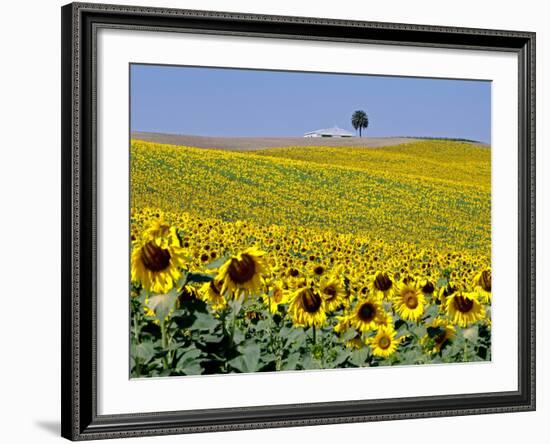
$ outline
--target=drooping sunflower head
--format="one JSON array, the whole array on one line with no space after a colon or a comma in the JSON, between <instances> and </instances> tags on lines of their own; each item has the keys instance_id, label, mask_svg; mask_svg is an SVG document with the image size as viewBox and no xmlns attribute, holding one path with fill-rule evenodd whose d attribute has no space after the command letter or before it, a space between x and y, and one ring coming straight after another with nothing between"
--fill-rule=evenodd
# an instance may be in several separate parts
<instances>
[{"instance_id":1,"label":"drooping sunflower head","mask_svg":"<svg viewBox=\"0 0 550 444\"><path fill-rule=\"evenodd\" d=\"M146 230L143 235L141 240L134 242L131 260L131 278L133 282L138 282L148 291L155 293L166 293L171 290L182 275L181 267L184 266L185 260L184 251L179 245L179 241L173 229L169 227L167 229L163 224L162 228L156 228L152 230ZM160 235L157 237L152 237L155 233ZM162 230L162 237L160 234Z\"/></svg>"},{"instance_id":2,"label":"drooping sunflower head","mask_svg":"<svg viewBox=\"0 0 550 444\"><path fill-rule=\"evenodd\" d=\"M152 239L156 245L162 248L166 248L169 246L175 246L180 247L180 241L177 235L177 232L175 227L165 222L163 214L161 213L158 218L152 220L147 228L143 232L143 237L151 240Z\"/></svg>"},{"instance_id":3,"label":"drooping sunflower head","mask_svg":"<svg viewBox=\"0 0 550 444\"><path fill-rule=\"evenodd\" d=\"M445 311L446 304L447 298L459 290L459 286L453 281L449 281L448 283L440 288L435 298L435 302L440 305L440 310Z\"/></svg>"},{"instance_id":4,"label":"drooping sunflower head","mask_svg":"<svg viewBox=\"0 0 550 444\"><path fill-rule=\"evenodd\" d=\"M220 267L217 279L223 283L221 293L225 294L227 292L231 294L236 298L243 294L247 295L260 290L262 286L262 282L261 277L268 273L268 267L264 252L252 247L245 250L244 252L230 258Z\"/></svg>"},{"instance_id":5,"label":"drooping sunflower head","mask_svg":"<svg viewBox=\"0 0 550 444\"><path fill-rule=\"evenodd\" d=\"M396 337L396 331L390 326L383 326L378 329L376 336L372 337L367 340L367 344L371 347L373 355L379 357L386 358L392 355L396 351L400 341Z\"/></svg>"},{"instance_id":6,"label":"drooping sunflower head","mask_svg":"<svg viewBox=\"0 0 550 444\"><path fill-rule=\"evenodd\" d=\"M217 311L225 309L227 306L227 302L221 290L222 288L222 283L215 279L214 279L209 282L204 283L201 287L197 294L199 298L209 304L213 310Z\"/></svg>"},{"instance_id":7,"label":"drooping sunflower head","mask_svg":"<svg viewBox=\"0 0 550 444\"><path fill-rule=\"evenodd\" d=\"M326 322L326 313L323 299L313 284L309 284L296 290L292 296L289 307L289 312L292 318L294 325L298 327L308 327L313 326L320 327Z\"/></svg>"},{"instance_id":8,"label":"drooping sunflower head","mask_svg":"<svg viewBox=\"0 0 550 444\"><path fill-rule=\"evenodd\" d=\"M191 301L198 298L198 293L196 288L190 285L185 285L181 290L178 295L178 306L180 307L186 303L186 302Z\"/></svg>"},{"instance_id":9,"label":"drooping sunflower head","mask_svg":"<svg viewBox=\"0 0 550 444\"><path fill-rule=\"evenodd\" d=\"M408 280L395 286L393 301L395 312L403 319L417 322L424 312L425 305L426 303L425 298L419 286L412 280Z\"/></svg>"},{"instance_id":10,"label":"drooping sunflower head","mask_svg":"<svg viewBox=\"0 0 550 444\"><path fill-rule=\"evenodd\" d=\"M388 273L383 271L378 271L373 275L371 279L370 286L371 291L375 296L387 298L391 293L394 284L393 281Z\"/></svg>"},{"instance_id":11,"label":"drooping sunflower head","mask_svg":"<svg viewBox=\"0 0 550 444\"><path fill-rule=\"evenodd\" d=\"M363 332L374 330L383 325L387 324L388 317L381 303L378 299L371 296L368 296L357 302L353 312L350 316L349 321L352 326L357 330Z\"/></svg>"},{"instance_id":12,"label":"drooping sunflower head","mask_svg":"<svg viewBox=\"0 0 550 444\"><path fill-rule=\"evenodd\" d=\"M342 280L334 276L324 277L326 278L321 279L320 286L320 293L323 299L325 304L325 308L327 312L333 311L341 307L346 301L346 295Z\"/></svg>"},{"instance_id":13,"label":"drooping sunflower head","mask_svg":"<svg viewBox=\"0 0 550 444\"><path fill-rule=\"evenodd\" d=\"M477 290L482 298L483 302L488 303L491 301L492 289L492 284L491 269L489 268L478 272L474 277L472 284L475 290Z\"/></svg>"},{"instance_id":14,"label":"drooping sunflower head","mask_svg":"<svg viewBox=\"0 0 550 444\"><path fill-rule=\"evenodd\" d=\"M349 349L361 349L364 345L364 343L360 335L357 335L351 339L346 341L345 343L345 347Z\"/></svg>"},{"instance_id":15,"label":"drooping sunflower head","mask_svg":"<svg viewBox=\"0 0 550 444\"><path fill-rule=\"evenodd\" d=\"M428 354L435 354L440 352L452 339L456 333L455 327L448 321L442 318L435 318L427 327L427 334L421 338L421 344L426 350Z\"/></svg>"},{"instance_id":16,"label":"drooping sunflower head","mask_svg":"<svg viewBox=\"0 0 550 444\"><path fill-rule=\"evenodd\" d=\"M420 288L424 295L428 295L432 296L435 291L435 285L431 279L424 279L420 281Z\"/></svg>"},{"instance_id":17,"label":"drooping sunflower head","mask_svg":"<svg viewBox=\"0 0 550 444\"><path fill-rule=\"evenodd\" d=\"M336 316L337 323L334 327L334 332L337 333L342 333L346 331L350 328L350 323L349 316Z\"/></svg>"},{"instance_id":18,"label":"drooping sunflower head","mask_svg":"<svg viewBox=\"0 0 550 444\"><path fill-rule=\"evenodd\" d=\"M478 293L474 292L467 292L457 291L447 298L446 303L446 313L452 323L461 327L466 327L476 322L485 318L485 309L481 303L480 305Z\"/></svg>"}]
</instances>

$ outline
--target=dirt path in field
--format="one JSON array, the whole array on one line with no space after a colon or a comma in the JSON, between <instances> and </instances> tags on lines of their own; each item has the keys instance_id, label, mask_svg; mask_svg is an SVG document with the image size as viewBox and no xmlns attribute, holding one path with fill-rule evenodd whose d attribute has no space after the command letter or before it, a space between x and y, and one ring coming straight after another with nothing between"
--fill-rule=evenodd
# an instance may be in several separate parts
<instances>
[{"instance_id":1,"label":"dirt path in field","mask_svg":"<svg viewBox=\"0 0 550 444\"><path fill-rule=\"evenodd\" d=\"M146 132L135 132L131 135L133 139L159 143L183 146L189 146L201 148L211 148L244 151L252 151L266 148L298 146L355 147L375 148L413 142L420 139L392 137L376 138L377 137L329 138L281 137L213 137L156 133Z\"/></svg>"}]
</instances>

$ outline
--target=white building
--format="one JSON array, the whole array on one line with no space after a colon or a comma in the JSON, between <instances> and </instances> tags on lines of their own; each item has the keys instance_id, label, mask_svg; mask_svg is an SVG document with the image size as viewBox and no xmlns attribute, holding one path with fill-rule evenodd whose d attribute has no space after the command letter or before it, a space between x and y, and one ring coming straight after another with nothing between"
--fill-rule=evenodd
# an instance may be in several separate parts
<instances>
[{"instance_id":1,"label":"white building","mask_svg":"<svg viewBox=\"0 0 550 444\"><path fill-rule=\"evenodd\" d=\"M315 130L304 134L304 137L334 137L338 138L347 137L353 137L354 134L335 126L332 128Z\"/></svg>"}]
</instances>

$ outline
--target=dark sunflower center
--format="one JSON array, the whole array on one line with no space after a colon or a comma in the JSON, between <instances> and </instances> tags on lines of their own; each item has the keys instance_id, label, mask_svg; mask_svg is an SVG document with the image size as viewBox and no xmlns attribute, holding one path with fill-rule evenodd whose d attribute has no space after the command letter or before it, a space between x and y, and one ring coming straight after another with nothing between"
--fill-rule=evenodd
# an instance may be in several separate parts
<instances>
[{"instance_id":1,"label":"dark sunflower center","mask_svg":"<svg viewBox=\"0 0 550 444\"><path fill-rule=\"evenodd\" d=\"M491 290L491 272L487 270L484 270L481 274L481 276L479 282L482 288L486 291L490 292Z\"/></svg>"},{"instance_id":2,"label":"dark sunflower center","mask_svg":"<svg viewBox=\"0 0 550 444\"><path fill-rule=\"evenodd\" d=\"M329 285L323 289L323 293L328 297L326 299L330 301L334 299L335 298L337 294L337 290L336 289L333 285Z\"/></svg>"},{"instance_id":3,"label":"dark sunflower center","mask_svg":"<svg viewBox=\"0 0 550 444\"><path fill-rule=\"evenodd\" d=\"M241 259L233 258L229 266L228 271L229 275L233 282L240 284L246 283L252 279L255 273L256 269L255 261L250 255L246 254L242 254Z\"/></svg>"},{"instance_id":4,"label":"dark sunflower center","mask_svg":"<svg viewBox=\"0 0 550 444\"><path fill-rule=\"evenodd\" d=\"M375 318L376 312L376 308L372 303L368 302L363 304L362 304L358 311L358 315L360 319L364 322L370 322Z\"/></svg>"},{"instance_id":5,"label":"dark sunflower center","mask_svg":"<svg viewBox=\"0 0 550 444\"><path fill-rule=\"evenodd\" d=\"M308 288L301 291L301 296L302 304L305 310L309 313L314 313L318 311L321 305L322 301L320 296L310 289Z\"/></svg>"},{"instance_id":6,"label":"dark sunflower center","mask_svg":"<svg viewBox=\"0 0 550 444\"><path fill-rule=\"evenodd\" d=\"M378 344L378 346L382 349L387 349L391 344L391 340L387 336L383 336L379 339Z\"/></svg>"},{"instance_id":7,"label":"dark sunflower center","mask_svg":"<svg viewBox=\"0 0 550 444\"><path fill-rule=\"evenodd\" d=\"M180 303L182 302L189 301L195 299L196 295L196 293L193 287L189 287L185 286L182 290L183 291L179 294L178 299Z\"/></svg>"},{"instance_id":8,"label":"dark sunflower center","mask_svg":"<svg viewBox=\"0 0 550 444\"><path fill-rule=\"evenodd\" d=\"M418 304L418 298L414 291L408 290L403 294L403 301L406 306L410 309L414 309L417 308Z\"/></svg>"},{"instance_id":9,"label":"dark sunflower center","mask_svg":"<svg viewBox=\"0 0 550 444\"><path fill-rule=\"evenodd\" d=\"M428 280L422 288L422 291L427 294L430 294L434 292L435 288L432 282L429 281Z\"/></svg>"},{"instance_id":10,"label":"dark sunflower center","mask_svg":"<svg viewBox=\"0 0 550 444\"><path fill-rule=\"evenodd\" d=\"M447 339L447 335L446 332L444 332L438 335L434 338L434 342L439 345L443 344L446 340Z\"/></svg>"},{"instance_id":11,"label":"dark sunflower center","mask_svg":"<svg viewBox=\"0 0 550 444\"><path fill-rule=\"evenodd\" d=\"M455 296L454 300L454 304L455 306L460 312L465 313L469 312L473 308L474 302L473 300L466 298L462 296Z\"/></svg>"},{"instance_id":12,"label":"dark sunflower center","mask_svg":"<svg viewBox=\"0 0 550 444\"><path fill-rule=\"evenodd\" d=\"M376 288L381 291L386 291L391 288L392 284L392 282L388 275L385 273L379 273L376 277L374 283Z\"/></svg>"},{"instance_id":13,"label":"dark sunflower center","mask_svg":"<svg viewBox=\"0 0 550 444\"><path fill-rule=\"evenodd\" d=\"M323 274L325 270L323 266L319 265L314 268L314 273L318 275L322 275Z\"/></svg>"},{"instance_id":14,"label":"dark sunflower center","mask_svg":"<svg viewBox=\"0 0 550 444\"><path fill-rule=\"evenodd\" d=\"M445 297L452 295L457 289L457 288L451 285L447 285L444 290L443 293Z\"/></svg>"},{"instance_id":15,"label":"dark sunflower center","mask_svg":"<svg viewBox=\"0 0 550 444\"><path fill-rule=\"evenodd\" d=\"M142 248L142 252L141 257L143 265L149 270L156 272L162 271L168 267L170 262L171 256L169 251L161 248L156 245L153 241L148 241Z\"/></svg>"}]
</instances>

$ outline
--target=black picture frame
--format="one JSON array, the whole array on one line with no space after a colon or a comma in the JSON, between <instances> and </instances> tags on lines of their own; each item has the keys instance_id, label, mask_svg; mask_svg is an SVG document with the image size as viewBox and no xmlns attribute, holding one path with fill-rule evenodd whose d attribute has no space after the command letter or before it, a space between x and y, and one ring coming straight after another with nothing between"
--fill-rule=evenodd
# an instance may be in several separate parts
<instances>
[{"instance_id":1,"label":"black picture frame","mask_svg":"<svg viewBox=\"0 0 550 444\"><path fill-rule=\"evenodd\" d=\"M339 423L524 411L535 410L535 33L526 32L294 17L78 3L62 6L62 79L62 330L62 436L74 440L110 438ZM97 414L96 347L96 213L97 209L96 182L98 175L96 160L96 95L95 72L96 30L102 28L146 29L152 31L191 32L362 43L367 43L514 52L517 56L519 69L518 208L519 220L518 317L518 391L371 400L162 412L101 416Z\"/></svg>"}]
</instances>

